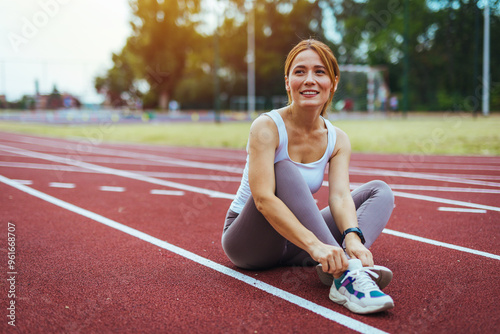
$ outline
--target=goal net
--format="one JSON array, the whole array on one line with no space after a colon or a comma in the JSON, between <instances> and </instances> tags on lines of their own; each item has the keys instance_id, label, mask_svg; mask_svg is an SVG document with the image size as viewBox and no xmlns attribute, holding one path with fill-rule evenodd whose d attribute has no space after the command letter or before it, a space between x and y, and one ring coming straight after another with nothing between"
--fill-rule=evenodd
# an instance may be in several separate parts
<instances>
[{"instance_id":1,"label":"goal net","mask_svg":"<svg viewBox=\"0 0 500 334\"><path fill-rule=\"evenodd\" d=\"M375 67L364 65L340 65L340 72L341 74L340 81L333 99L332 104L333 111L366 111L371 112L388 110L389 91L388 86L384 78L386 69L381 67Z\"/></svg>"}]
</instances>

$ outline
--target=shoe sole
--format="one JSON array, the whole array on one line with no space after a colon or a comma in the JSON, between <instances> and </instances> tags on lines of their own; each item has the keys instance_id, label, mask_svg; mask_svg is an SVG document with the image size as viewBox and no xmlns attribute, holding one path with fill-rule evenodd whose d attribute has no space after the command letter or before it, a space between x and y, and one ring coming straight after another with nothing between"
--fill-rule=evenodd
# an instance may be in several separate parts
<instances>
[{"instance_id":1,"label":"shoe sole","mask_svg":"<svg viewBox=\"0 0 500 334\"><path fill-rule=\"evenodd\" d=\"M391 270L385 267L376 265L373 267L367 267L372 271L378 274L380 276L376 279L374 276L370 275L377 285L381 290L387 286L391 281L393 277L393 274ZM331 286L333 285L333 281L334 279L332 274L326 273L322 270L322 264L317 264L316 269L317 273L320 280L324 285Z\"/></svg>"},{"instance_id":2,"label":"shoe sole","mask_svg":"<svg viewBox=\"0 0 500 334\"><path fill-rule=\"evenodd\" d=\"M337 289L332 289L329 295L330 300L345 307L354 313L361 314L367 314L381 312L390 309L394 308L394 303L392 299L383 304L379 305L366 306L364 307L355 303L350 301L347 297L339 293Z\"/></svg>"}]
</instances>

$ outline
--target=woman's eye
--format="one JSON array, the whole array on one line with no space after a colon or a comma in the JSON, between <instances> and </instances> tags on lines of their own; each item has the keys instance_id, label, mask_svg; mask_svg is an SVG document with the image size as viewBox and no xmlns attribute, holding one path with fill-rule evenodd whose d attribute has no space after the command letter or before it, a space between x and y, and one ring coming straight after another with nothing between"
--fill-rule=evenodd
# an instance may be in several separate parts
<instances>
[{"instance_id":1,"label":"woman's eye","mask_svg":"<svg viewBox=\"0 0 500 334\"><path fill-rule=\"evenodd\" d=\"M316 73L319 74L325 74L325 71L323 70L317 70Z\"/></svg>"}]
</instances>

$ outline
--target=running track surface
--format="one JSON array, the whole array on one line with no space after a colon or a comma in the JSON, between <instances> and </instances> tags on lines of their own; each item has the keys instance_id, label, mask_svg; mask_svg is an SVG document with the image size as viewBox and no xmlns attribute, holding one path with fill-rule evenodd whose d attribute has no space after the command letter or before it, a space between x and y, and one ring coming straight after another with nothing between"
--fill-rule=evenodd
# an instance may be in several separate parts
<instances>
[{"instance_id":1,"label":"running track surface","mask_svg":"<svg viewBox=\"0 0 500 334\"><path fill-rule=\"evenodd\" d=\"M102 143L97 135L82 139L62 140L0 132L0 182L2 274L0 332L47 333L125 332L134 333L319 333L323 332L462 333L494 333L500 328L499 238L500 234L500 157L471 157L353 154L350 172L353 187L373 179L385 180L396 193L396 206L386 229L371 249L377 264L389 267L394 273L394 279L385 290L395 300L395 308L379 314L364 316L354 314L328 300L328 288L320 283L313 268L280 268L264 271L247 271L236 268L223 254L220 239L225 213L238 186L245 159L243 150L186 148ZM10 225L15 237L15 261L13 269L7 267L7 234ZM321 208L327 205L327 182L315 196ZM15 301L15 327L8 324L9 306ZM15 298L8 295L14 288ZM6 279L14 276L15 283Z\"/></svg>"}]
</instances>

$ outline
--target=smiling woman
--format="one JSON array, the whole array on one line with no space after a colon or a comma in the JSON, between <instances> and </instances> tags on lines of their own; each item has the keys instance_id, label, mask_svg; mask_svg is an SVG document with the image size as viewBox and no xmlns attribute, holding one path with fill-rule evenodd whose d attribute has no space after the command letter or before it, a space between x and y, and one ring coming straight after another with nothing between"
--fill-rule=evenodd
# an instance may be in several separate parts
<instances>
[{"instance_id":1,"label":"smiling woman","mask_svg":"<svg viewBox=\"0 0 500 334\"><path fill-rule=\"evenodd\" d=\"M384 267L374 266L373 256L368 249L385 227L394 207L393 193L385 183L376 181L363 185L351 193L348 172L351 148L347 135L322 116L331 102L340 77L337 62L332 52L324 43L314 40L305 40L296 45L288 55L285 66L285 84L289 99L288 106L264 114L256 119L251 126L247 149L247 161L240 186L227 214L223 229L222 244L225 253L236 266L246 269L263 269L285 265L316 265L321 281L331 286L329 295L330 299L356 313L371 313L386 310L394 306L392 298L380 291L388 284L392 277L391 271ZM327 165L329 185L329 206L320 211L312 195L321 187Z\"/></svg>"}]
</instances>

